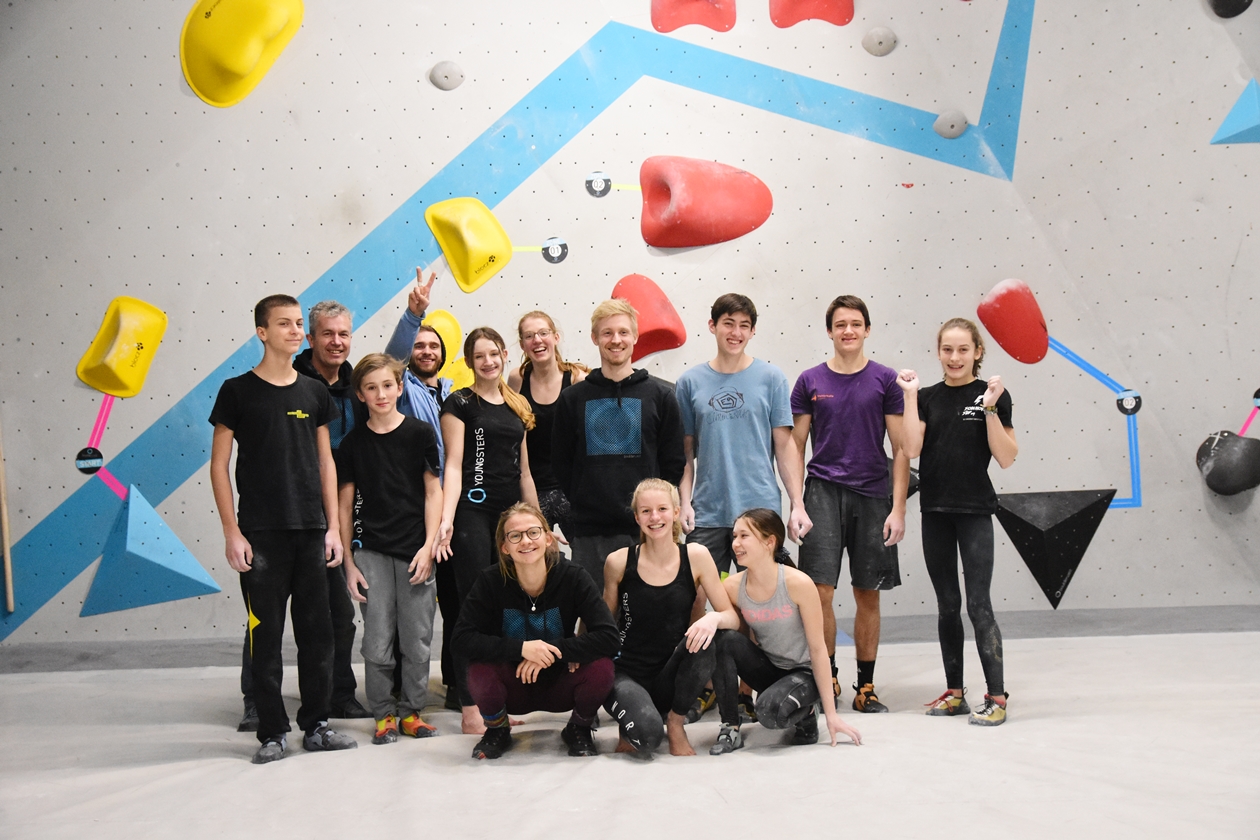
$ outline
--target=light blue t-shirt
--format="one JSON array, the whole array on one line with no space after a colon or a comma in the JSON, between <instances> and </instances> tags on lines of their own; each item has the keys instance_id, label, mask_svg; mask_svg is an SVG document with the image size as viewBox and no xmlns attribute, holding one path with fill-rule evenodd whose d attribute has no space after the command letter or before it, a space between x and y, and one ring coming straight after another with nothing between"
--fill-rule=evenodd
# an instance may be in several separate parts
<instances>
[{"instance_id":1,"label":"light blue t-shirt","mask_svg":"<svg viewBox=\"0 0 1260 840\"><path fill-rule=\"evenodd\" d=\"M751 508L765 507L781 513L781 496L774 469L773 428L793 426L789 386L785 375L775 366L756 358L748 368L735 374L719 374L707 363L688 369L677 380L676 389L685 435L693 436L696 460L693 499L697 527L730 528L739 514Z\"/></svg>"}]
</instances>

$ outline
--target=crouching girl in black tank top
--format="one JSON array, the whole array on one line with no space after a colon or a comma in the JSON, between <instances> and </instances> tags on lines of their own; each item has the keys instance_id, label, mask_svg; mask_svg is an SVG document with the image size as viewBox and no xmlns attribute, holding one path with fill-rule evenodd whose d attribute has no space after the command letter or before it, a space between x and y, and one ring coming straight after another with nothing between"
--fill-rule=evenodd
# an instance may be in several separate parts
<instances>
[{"instance_id":1,"label":"crouching girl in black tank top","mask_svg":"<svg viewBox=\"0 0 1260 840\"><path fill-rule=\"evenodd\" d=\"M743 632L721 633L718 638L717 663L713 679L722 721L719 737L709 752L715 756L730 752L744 745L739 729L738 682L741 678L758 693L755 704L758 723L772 729L795 727L792 744L814 744L818 739L816 708L820 697L832 698L831 671L823 636L821 607L813 581L793 566L782 548L786 530L778 513L760 507L743 513L733 525L732 550L737 564L744 569L724 580L725 590L741 614ZM821 703L833 747L838 734L844 734L860 746L861 734L840 718L832 702Z\"/></svg>"},{"instance_id":2,"label":"crouching girl in black tank top","mask_svg":"<svg viewBox=\"0 0 1260 840\"><path fill-rule=\"evenodd\" d=\"M611 553L604 566L604 600L618 618L621 640L613 686L604 707L620 727L619 752L651 753L667 733L671 755L696 755L684 732L685 715L700 690L711 677L716 661L714 639L720 629L734 630L739 620L723 588L711 553L700 544L683 544L678 489L662 479L645 479L636 488L631 505L641 530L640 544ZM693 623L691 614L699 584L710 595L714 609Z\"/></svg>"}]
</instances>

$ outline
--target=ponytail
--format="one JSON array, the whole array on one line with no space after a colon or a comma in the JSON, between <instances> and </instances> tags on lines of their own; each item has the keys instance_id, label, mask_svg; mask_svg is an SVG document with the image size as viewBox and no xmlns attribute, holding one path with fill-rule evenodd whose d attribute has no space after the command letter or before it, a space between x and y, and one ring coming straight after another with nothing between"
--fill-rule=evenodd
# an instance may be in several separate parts
<instances>
[{"instance_id":1,"label":"ponytail","mask_svg":"<svg viewBox=\"0 0 1260 840\"><path fill-rule=\"evenodd\" d=\"M526 431L534 430L536 424L536 420L528 400L522 395L507 385L506 381L500 378L498 384L499 392L505 402L517 415L525 426Z\"/></svg>"}]
</instances>

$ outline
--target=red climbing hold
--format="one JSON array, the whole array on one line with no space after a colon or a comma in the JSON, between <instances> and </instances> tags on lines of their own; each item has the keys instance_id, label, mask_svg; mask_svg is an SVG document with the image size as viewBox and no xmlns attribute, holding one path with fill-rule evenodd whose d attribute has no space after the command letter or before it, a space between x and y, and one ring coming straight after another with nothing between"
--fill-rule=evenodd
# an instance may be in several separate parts
<instances>
[{"instance_id":1,"label":"red climbing hold","mask_svg":"<svg viewBox=\"0 0 1260 840\"><path fill-rule=\"evenodd\" d=\"M644 206L640 229L647 245L664 248L692 247L719 243L743 236L762 225L772 212L773 200L770 190L760 179L748 172L716 162L674 156L655 156L644 161L639 172Z\"/></svg>"},{"instance_id":2,"label":"red climbing hold","mask_svg":"<svg viewBox=\"0 0 1260 840\"><path fill-rule=\"evenodd\" d=\"M612 297L625 300L637 310L639 335L631 360L636 361L652 353L681 347L686 341L686 330L680 317L675 308L663 291L650 279L640 274L631 274L622 278L613 289Z\"/></svg>"},{"instance_id":3,"label":"red climbing hold","mask_svg":"<svg viewBox=\"0 0 1260 840\"><path fill-rule=\"evenodd\" d=\"M1049 337L1044 317L1030 287L1021 280L1007 279L995 285L982 300L977 309L978 317L998 344L1011 356L1022 363L1031 364L1041 361L1047 354L1049 347Z\"/></svg>"},{"instance_id":4,"label":"red climbing hold","mask_svg":"<svg viewBox=\"0 0 1260 840\"><path fill-rule=\"evenodd\" d=\"M699 24L720 32L730 31L736 21L736 7L735 0L652 0L651 9L651 18L654 28L660 33L670 32L688 24Z\"/></svg>"},{"instance_id":5,"label":"red climbing hold","mask_svg":"<svg viewBox=\"0 0 1260 840\"><path fill-rule=\"evenodd\" d=\"M769 9L772 21L778 28L786 28L808 19L822 20L840 26L849 24L854 16L854 0L770 0Z\"/></svg>"}]
</instances>

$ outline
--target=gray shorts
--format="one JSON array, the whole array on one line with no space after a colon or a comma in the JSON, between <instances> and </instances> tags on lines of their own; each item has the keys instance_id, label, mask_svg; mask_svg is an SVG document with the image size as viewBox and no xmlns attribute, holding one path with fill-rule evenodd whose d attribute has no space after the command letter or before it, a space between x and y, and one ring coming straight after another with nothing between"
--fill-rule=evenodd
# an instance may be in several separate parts
<instances>
[{"instance_id":1,"label":"gray shorts","mask_svg":"<svg viewBox=\"0 0 1260 840\"><path fill-rule=\"evenodd\" d=\"M839 581L843 552L848 549L852 587L865 590L888 590L900 585L897 547L884 545L883 526L892 509L891 499L864 496L850 489L828 481L811 477L806 480L804 495L805 508L814 526L801 542L799 554L800 569L819 585L836 586Z\"/></svg>"},{"instance_id":2,"label":"gray shorts","mask_svg":"<svg viewBox=\"0 0 1260 840\"><path fill-rule=\"evenodd\" d=\"M716 528L696 527L686 537L686 543L702 545L708 549L717 567L719 573L737 571L732 550L732 528Z\"/></svg>"}]
</instances>

